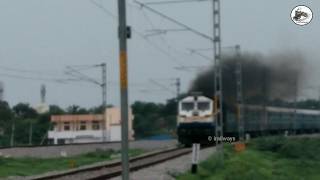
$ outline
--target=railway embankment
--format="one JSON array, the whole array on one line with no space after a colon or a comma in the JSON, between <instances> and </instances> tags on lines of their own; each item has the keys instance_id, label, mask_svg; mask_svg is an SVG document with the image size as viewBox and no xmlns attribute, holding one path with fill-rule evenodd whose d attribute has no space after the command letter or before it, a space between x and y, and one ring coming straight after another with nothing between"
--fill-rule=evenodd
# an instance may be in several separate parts
<instances>
[{"instance_id":1,"label":"railway embankment","mask_svg":"<svg viewBox=\"0 0 320 180\"><path fill-rule=\"evenodd\" d=\"M297 136L288 138L282 137L267 137L254 139L248 143L245 150L237 153L232 145L226 145L224 153L224 166L220 165L217 160L217 156L214 154L200 164L198 174L191 174L190 172L176 176L177 180L218 179L235 179L239 180L256 179L264 179L268 180L279 179L320 179L320 136L306 137Z\"/></svg>"}]
</instances>

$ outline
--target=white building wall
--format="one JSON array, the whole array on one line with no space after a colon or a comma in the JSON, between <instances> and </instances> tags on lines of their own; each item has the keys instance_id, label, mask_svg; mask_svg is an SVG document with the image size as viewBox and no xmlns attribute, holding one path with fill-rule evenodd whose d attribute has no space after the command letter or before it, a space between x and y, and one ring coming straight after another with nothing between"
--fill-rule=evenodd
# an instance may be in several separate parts
<instances>
[{"instance_id":1,"label":"white building wall","mask_svg":"<svg viewBox=\"0 0 320 180\"><path fill-rule=\"evenodd\" d=\"M65 139L65 143L77 143L96 142L101 142L102 140L102 130L85 130L81 131L49 131L48 134L48 138L54 140L54 144L57 144L59 138L60 139Z\"/></svg>"},{"instance_id":2,"label":"white building wall","mask_svg":"<svg viewBox=\"0 0 320 180\"><path fill-rule=\"evenodd\" d=\"M53 140L56 145L58 142L58 140L62 140L65 143L78 143L99 142L103 142L103 136L102 123L103 115L59 115L51 117L51 121L55 123L54 130L48 132L48 138ZM106 129L104 132L106 138L105 141L121 141L121 131L120 108L108 108L105 113L104 116L106 120ZM129 115L129 140L133 140L134 130L133 132L132 125L133 116L130 108ZM100 126L100 130L92 130L92 121L99 121ZM85 124L86 128L82 130L80 128L82 122L86 122ZM69 123L69 130L65 129L65 123Z\"/></svg>"},{"instance_id":3,"label":"white building wall","mask_svg":"<svg viewBox=\"0 0 320 180\"><path fill-rule=\"evenodd\" d=\"M115 126L111 126L110 129L111 136L110 137L110 141L121 141L121 126L119 125L113 125Z\"/></svg>"}]
</instances>

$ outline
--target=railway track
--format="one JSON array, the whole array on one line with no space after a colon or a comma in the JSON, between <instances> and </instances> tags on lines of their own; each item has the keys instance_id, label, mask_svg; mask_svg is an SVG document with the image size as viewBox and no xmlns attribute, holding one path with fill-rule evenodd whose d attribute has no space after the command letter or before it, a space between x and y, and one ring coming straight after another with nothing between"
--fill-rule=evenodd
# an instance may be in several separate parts
<instances>
[{"instance_id":1,"label":"railway track","mask_svg":"<svg viewBox=\"0 0 320 180\"><path fill-rule=\"evenodd\" d=\"M121 161L111 163L97 166L93 167L72 170L65 172L57 173L49 175L45 175L31 178L27 178L30 180L47 180L51 179L60 180L70 180L74 179L81 180L102 180L107 179L121 175L122 169L121 165ZM176 158L189 153L192 151L191 148L174 148L166 150L139 156L130 159L130 171L134 171L153 165L172 159Z\"/></svg>"}]
</instances>

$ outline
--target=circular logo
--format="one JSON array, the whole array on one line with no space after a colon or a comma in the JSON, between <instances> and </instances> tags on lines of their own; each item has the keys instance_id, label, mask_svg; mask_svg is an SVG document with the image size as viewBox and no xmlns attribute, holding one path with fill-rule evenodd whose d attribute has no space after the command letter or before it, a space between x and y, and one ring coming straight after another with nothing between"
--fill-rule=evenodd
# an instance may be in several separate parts
<instances>
[{"instance_id":1,"label":"circular logo","mask_svg":"<svg viewBox=\"0 0 320 180\"><path fill-rule=\"evenodd\" d=\"M310 8L306 6L302 5L298 5L300 6L296 6L291 12L291 18L294 23L301 26L306 25L310 23L313 17L313 14Z\"/></svg>"}]
</instances>

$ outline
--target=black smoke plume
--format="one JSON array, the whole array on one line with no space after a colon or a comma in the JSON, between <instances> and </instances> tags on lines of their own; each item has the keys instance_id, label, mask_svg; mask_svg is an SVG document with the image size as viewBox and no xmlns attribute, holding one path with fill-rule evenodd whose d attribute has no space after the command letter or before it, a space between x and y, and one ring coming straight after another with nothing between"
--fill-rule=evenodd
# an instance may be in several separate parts
<instances>
[{"instance_id":1,"label":"black smoke plume","mask_svg":"<svg viewBox=\"0 0 320 180\"><path fill-rule=\"evenodd\" d=\"M304 59L302 57L299 53L291 53L270 55L266 56L246 53L238 57L229 55L222 59L223 95L224 103L231 109L236 103L236 66L238 61L241 61L242 65L242 89L244 102L248 104L263 104L276 99L289 100L293 98L299 90L300 85L303 80ZM213 97L214 87L214 67L212 66L204 72L199 73L192 83L189 89L189 92L198 91L209 97Z\"/></svg>"}]
</instances>

